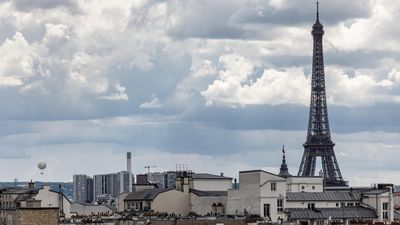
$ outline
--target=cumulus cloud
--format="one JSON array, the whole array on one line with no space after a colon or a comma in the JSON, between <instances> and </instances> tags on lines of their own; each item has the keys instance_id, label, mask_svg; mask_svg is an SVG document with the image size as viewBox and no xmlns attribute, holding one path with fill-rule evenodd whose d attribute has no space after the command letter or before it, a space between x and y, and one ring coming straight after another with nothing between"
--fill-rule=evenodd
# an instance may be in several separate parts
<instances>
[{"instance_id":1,"label":"cumulus cloud","mask_svg":"<svg viewBox=\"0 0 400 225\"><path fill-rule=\"evenodd\" d=\"M252 77L255 67L250 61L237 54L229 54L220 57L220 62L223 66L223 70L219 71L218 79L208 86L207 90L203 91L202 95L205 99L207 105L217 104L238 105L261 104L268 104L272 105L292 103L297 104L307 104L307 95L309 92L309 81L304 75L300 68L292 68L285 71L279 71L272 69L266 69L259 78L253 81Z\"/></svg>"},{"instance_id":2,"label":"cumulus cloud","mask_svg":"<svg viewBox=\"0 0 400 225\"><path fill-rule=\"evenodd\" d=\"M161 108L162 106L162 105L159 99L156 95L153 95L150 100L151 101L145 102L143 102L139 107L143 109L150 109Z\"/></svg>"},{"instance_id":3,"label":"cumulus cloud","mask_svg":"<svg viewBox=\"0 0 400 225\"><path fill-rule=\"evenodd\" d=\"M21 86L28 82L33 77L38 74L39 71L37 71L40 64L40 57L42 49L40 49L40 46L34 45L29 44L21 33L17 32L11 39L7 39L0 47L0 53L3 57L0 63L0 86Z\"/></svg>"},{"instance_id":4,"label":"cumulus cloud","mask_svg":"<svg viewBox=\"0 0 400 225\"><path fill-rule=\"evenodd\" d=\"M100 98L112 101L127 101L129 100L128 96L126 92L126 88L122 86L120 85L122 84L117 83L115 86L115 90L116 92L108 96L103 96Z\"/></svg>"},{"instance_id":5,"label":"cumulus cloud","mask_svg":"<svg viewBox=\"0 0 400 225\"><path fill-rule=\"evenodd\" d=\"M65 7L66 9L75 10L77 9L76 2L73 0L38 0L34 1L26 0L14 0L12 1L15 6L17 10L24 11L28 11L37 9L41 9L46 10L55 8L60 7Z\"/></svg>"}]
</instances>

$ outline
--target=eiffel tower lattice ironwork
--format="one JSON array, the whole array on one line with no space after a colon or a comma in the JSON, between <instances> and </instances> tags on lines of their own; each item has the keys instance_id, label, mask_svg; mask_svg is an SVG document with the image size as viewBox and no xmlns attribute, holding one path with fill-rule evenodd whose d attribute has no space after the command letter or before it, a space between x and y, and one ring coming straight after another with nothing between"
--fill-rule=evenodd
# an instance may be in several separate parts
<instances>
[{"instance_id":1,"label":"eiffel tower lattice ironwork","mask_svg":"<svg viewBox=\"0 0 400 225\"><path fill-rule=\"evenodd\" d=\"M307 139L304 145L304 152L300 167L298 172L298 176L315 176L316 161L317 157L321 157L323 175L325 186L347 186L347 182L344 181L334 152L334 144L331 139L328 117L328 112L327 108L325 82L323 50L323 40L324 30L322 25L319 20L319 2L317 2L317 17L312 32L314 42L313 47L312 77L311 90L311 95Z\"/></svg>"}]
</instances>

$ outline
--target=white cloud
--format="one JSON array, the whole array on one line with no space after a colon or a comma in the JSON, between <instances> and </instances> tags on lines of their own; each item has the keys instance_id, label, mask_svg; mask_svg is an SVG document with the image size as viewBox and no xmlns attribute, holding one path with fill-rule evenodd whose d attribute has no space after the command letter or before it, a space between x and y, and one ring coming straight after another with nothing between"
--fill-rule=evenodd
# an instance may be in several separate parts
<instances>
[{"instance_id":1,"label":"white cloud","mask_svg":"<svg viewBox=\"0 0 400 225\"><path fill-rule=\"evenodd\" d=\"M139 107L143 109L150 109L161 108L162 106L162 105L159 99L156 95L153 95L150 100L151 101L141 103Z\"/></svg>"},{"instance_id":2,"label":"white cloud","mask_svg":"<svg viewBox=\"0 0 400 225\"><path fill-rule=\"evenodd\" d=\"M37 74L37 67L40 63L41 55L41 50L38 46L29 44L21 33L17 32L12 39L7 39L0 47L0 55L2 55L2 59L0 62L0 86L20 86L26 83L31 78Z\"/></svg>"},{"instance_id":3,"label":"white cloud","mask_svg":"<svg viewBox=\"0 0 400 225\"><path fill-rule=\"evenodd\" d=\"M103 96L100 98L112 101L128 101L129 99L127 94L126 93L126 88L121 85L122 84L117 83L115 86L115 90L116 92L108 96Z\"/></svg>"},{"instance_id":4,"label":"white cloud","mask_svg":"<svg viewBox=\"0 0 400 225\"><path fill-rule=\"evenodd\" d=\"M307 104L307 96L309 92L309 82L300 68L290 68L284 71L280 71L272 69L266 69L261 76L254 81L251 77L253 74L255 67L249 60L237 54L222 55L220 59L223 69L219 71L218 79L208 86L207 90L200 92L206 101L207 105L219 104L226 105L238 105L269 104L271 105L293 103L291 104Z\"/></svg>"},{"instance_id":5,"label":"white cloud","mask_svg":"<svg viewBox=\"0 0 400 225\"><path fill-rule=\"evenodd\" d=\"M335 67L327 67L327 84L328 100L330 104L343 105L352 107L373 105L377 103L389 102L400 103L400 95L392 94L393 89L399 88L399 83L394 76L392 71L386 78L380 79L374 78L373 76L356 71L355 72L354 76L351 76L340 69Z\"/></svg>"}]
</instances>

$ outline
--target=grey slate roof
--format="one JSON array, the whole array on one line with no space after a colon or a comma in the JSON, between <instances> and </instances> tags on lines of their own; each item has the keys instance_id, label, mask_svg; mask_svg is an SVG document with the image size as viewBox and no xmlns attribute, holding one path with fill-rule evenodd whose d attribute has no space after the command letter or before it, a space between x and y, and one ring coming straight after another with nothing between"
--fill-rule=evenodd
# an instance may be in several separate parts
<instances>
[{"instance_id":1,"label":"grey slate roof","mask_svg":"<svg viewBox=\"0 0 400 225\"><path fill-rule=\"evenodd\" d=\"M365 195L378 195L391 191L388 189L372 189L370 190L361 192Z\"/></svg>"},{"instance_id":2,"label":"grey slate roof","mask_svg":"<svg viewBox=\"0 0 400 225\"><path fill-rule=\"evenodd\" d=\"M394 211L394 220L400 220L400 212L398 211Z\"/></svg>"},{"instance_id":3,"label":"grey slate roof","mask_svg":"<svg viewBox=\"0 0 400 225\"><path fill-rule=\"evenodd\" d=\"M195 189L190 189L191 193L195 194L200 197L210 197L215 196L213 197L222 196L227 196L227 191L203 191Z\"/></svg>"},{"instance_id":4,"label":"grey slate roof","mask_svg":"<svg viewBox=\"0 0 400 225\"><path fill-rule=\"evenodd\" d=\"M333 219L352 219L365 218L363 219L370 218L377 218L375 211L371 209L360 207L346 207L342 208L321 208L313 210L307 209L287 209L289 213L289 219L326 219L330 217Z\"/></svg>"},{"instance_id":5,"label":"grey slate roof","mask_svg":"<svg viewBox=\"0 0 400 225\"><path fill-rule=\"evenodd\" d=\"M172 188L168 188L170 189L150 189L138 192L135 192L128 194L124 200L125 201L130 201L147 200L154 200L157 195L164 192L169 191L174 189Z\"/></svg>"},{"instance_id":6,"label":"grey slate roof","mask_svg":"<svg viewBox=\"0 0 400 225\"><path fill-rule=\"evenodd\" d=\"M193 179L228 179L232 180L232 178L223 176L210 174L206 173L194 173L192 176Z\"/></svg>"},{"instance_id":7,"label":"grey slate roof","mask_svg":"<svg viewBox=\"0 0 400 225\"><path fill-rule=\"evenodd\" d=\"M287 193L287 201L306 201L304 202L311 201L359 201L361 198L361 194L357 192L326 192L310 193L306 192L294 193L289 192L291 193Z\"/></svg>"}]
</instances>

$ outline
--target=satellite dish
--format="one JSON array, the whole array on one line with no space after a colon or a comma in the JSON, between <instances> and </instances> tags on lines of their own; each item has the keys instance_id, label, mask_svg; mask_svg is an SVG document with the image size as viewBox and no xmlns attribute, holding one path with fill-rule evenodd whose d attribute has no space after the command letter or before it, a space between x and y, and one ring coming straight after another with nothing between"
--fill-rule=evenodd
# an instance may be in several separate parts
<instances>
[{"instance_id":1,"label":"satellite dish","mask_svg":"<svg viewBox=\"0 0 400 225\"><path fill-rule=\"evenodd\" d=\"M40 162L37 164L38 170L39 168L42 172L40 174L44 175L43 174L43 170L45 170L47 165L45 162Z\"/></svg>"}]
</instances>

